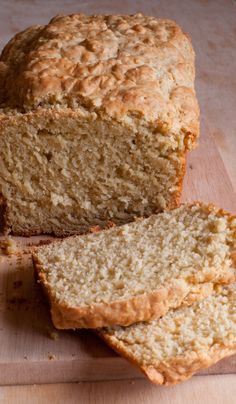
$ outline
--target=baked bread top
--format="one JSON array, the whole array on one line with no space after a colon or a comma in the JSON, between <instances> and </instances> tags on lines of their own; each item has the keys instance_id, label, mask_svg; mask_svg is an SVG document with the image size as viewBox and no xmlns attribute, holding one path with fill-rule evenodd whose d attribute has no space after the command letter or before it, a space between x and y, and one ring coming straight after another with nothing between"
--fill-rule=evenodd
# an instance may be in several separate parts
<instances>
[{"instance_id":1,"label":"baked bread top","mask_svg":"<svg viewBox=\"0 0 236 404\"><path fill-rule=\"evenodd\" d=\"M189 39L173 21L157 19L139 14L128 16L89 16L78 14L66 16L56 16L45 26L33 26L18 34L7 44L0 58L0 84L1 90L0 99L2 108L13 109L23 112L31 111L39 107L51 108L56 107L83 109L110 117L128 124L141 124L165 133L183 131L190 145L198 134L199 128L198 117L199 113L194 88L194 52Z\"/></svg>"}]
</instances>

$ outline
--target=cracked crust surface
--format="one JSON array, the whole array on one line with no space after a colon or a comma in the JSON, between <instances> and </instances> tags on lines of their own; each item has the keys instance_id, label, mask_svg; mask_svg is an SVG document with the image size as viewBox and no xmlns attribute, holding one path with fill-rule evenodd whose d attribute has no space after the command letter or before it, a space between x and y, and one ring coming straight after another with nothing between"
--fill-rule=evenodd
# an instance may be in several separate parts
<instances>
[{"instance_id":1,"label":"cracked crust surface","mask_svg":"<svg viewBox=\"0 0 236 404\"><path fill-rule=\"evenodd\" d=\"M199 112L194 89L194 53L189 39L182 31L176 23L170 20L163 20L138 14L130 16L89 16L79 14L55 17L45 26L33 26L15 36L3 50L0 60L1 99L4 107L12 109L18 108L24 112L40 107L52 107L58 105L74 109L80 105L91 111L95 110L127 123L141 119L147 123L156 122L167 132L171 130L188 133L189 146L198 135L199 126L198 117Z\"/></svg>"},{"instance_id":2,"label":"cracked crust surface","mask_svg":"<svg viewBox=\"0 0 236 404\"><path fill-rule=\"evenodd\" d=\"M173 385L184 381L192 377L194 373L211 366L220 360L236 353L236 339L234 330L236 326L235 308L236 296L235 288L224 288L219 291L219 296L211 296L199 304L195 303L193 313L196 308L196 314L200 319L205 308L208 312L211 300L221 298L224 306L225 304L231 318L231 323L228 327L223 324L219 326L215 324L219 322L217 309L214 316L209 319L210 328L206 326L210 335L212 329L219 329L213 333L213 337L209 337L205 331L203 338L199 338L201 331L197 330L192 341L190 336L189 341L181 344L178 348L180 353L161 356L157 359L152 359L155 354L155 349L152 345L153 340L150 336L150 341L146 340L153 332L152 328L158 327L162 320L156 321L152 323L143 323L128 327L122 331L120 327L98 330L97 334L110 346L118 353L122 355L140 369L151 382L168 386ZM188 319L188 309L181 308L176 310L175 314L181 313L181 310L185 310L185 320L190 332L192 331L191 327L190 314ZM146 334L142 336L142 329L138 335L137 328L146 327ZM147 353L149 349L154 352L153 356L148 359ZM156 341L161 338L157 330ZM131 339L136 335L136 343ZM176 337L178 342L178 332L177 332ZM146 348L142 347L143 342ZM132 330L136 327L136 331ZM223 333L224 326L226 328ZM201 306L199 311L198 306Z\"/></svg>"}]
</instances>

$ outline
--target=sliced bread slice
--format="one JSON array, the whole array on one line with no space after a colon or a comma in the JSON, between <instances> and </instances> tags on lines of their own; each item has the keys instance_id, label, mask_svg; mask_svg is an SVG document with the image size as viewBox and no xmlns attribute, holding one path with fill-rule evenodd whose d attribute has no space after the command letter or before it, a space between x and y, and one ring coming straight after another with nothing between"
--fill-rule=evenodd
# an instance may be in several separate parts
<instances>
[{"instance_id":1,"label":"sliced bread slice","mask_svg":"<svg viewBox=\"0 0 236 404\"><path fill-rule=\"evenodd\" d=\"M39 248L33 258L40 281L49 295L53 323L58 328L94 328L112 325L128 325L138 321L156 319L163 315L171 308L175 308L184 303L189 304L210 294L215 283L228 283L235 280L236 219L211 205L196 204L185 206L122 226L88 235L71 237L60 242Z\"/></svg>"},{"instance_id":2,"label":"sliced bread slice","mask_svg":"<svg viewBox=\"0 0 236 404\"><path fill-rule=\"evenodd\" d=\"M195 302L192 306L179 308L175 310L170 310L163 318L150 322L134 324L128 327L116 327L99 330L98 335L104 339L110 346L134 364L138 366L151 381L157 384L172 385L183 381L189 378L198 371L212 365L223 358L236 353L236 289L228 286L222 288L219 294L213 294L200 302Z\"/></svg>"}]
</instances>

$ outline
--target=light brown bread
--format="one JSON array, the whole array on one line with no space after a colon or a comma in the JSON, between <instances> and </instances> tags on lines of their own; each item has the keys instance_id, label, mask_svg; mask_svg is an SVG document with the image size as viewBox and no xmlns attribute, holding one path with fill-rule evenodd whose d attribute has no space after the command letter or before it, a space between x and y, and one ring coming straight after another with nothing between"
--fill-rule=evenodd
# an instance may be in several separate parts
<instances>
[{"instance_id":1,"label":"light brown bread","mask_svg":"<svg viewBox=\"0 0 236 404\"><path fill-rule=\"evenodd\" d=\"M128 325L138 321L154 319L164 315L169 309L200 300L211 293L215 284L233 282L235 279L236 219L211 205L196 204L192 205L184 205L179 208L119 227L89 235L71 237L60 242L39 248L33 257L40 281L49 295L53 323L58 328L94 328L117 324Z\"/></svg>"},{"instance_id":2,"label":"light brown bread","mask_svg":"<svg viewBox=\"0 0 236 404\"><path fill-rule=\"evenodd\" d=\"M157 384L172 385L188 379L195 373L214 364L223 358L236 353L236 289L232 287L219 288L217 292L200 302L195 303L191 306L169 311L165 316L160 319L147 323L140 323L125 327L116 327L99 330L98 335L120 354L140 368L151 381Z\"/></svg>"},{"instance_id":3,"label":"light brown bread","mask_svg":"<svg viewBox=\"0 0 236 404\"><path fill-rule=\"evenodd\" d=\"M95 16L75 15L54 17L47 26L33 26L15 36L6 46L0 58L0 191L4 206L4 221L5 231L20 235L51 233L58 235L68 235L87 231L93 225L105 226L108 220L120 224L130 222L137 216L146 216L178 205L181 192L186 152L194 147L199 131L199 111L194 89L194 53L189 39L173 21L158 19L137 14L132 16Z\"/></svg>"}]
</instances>

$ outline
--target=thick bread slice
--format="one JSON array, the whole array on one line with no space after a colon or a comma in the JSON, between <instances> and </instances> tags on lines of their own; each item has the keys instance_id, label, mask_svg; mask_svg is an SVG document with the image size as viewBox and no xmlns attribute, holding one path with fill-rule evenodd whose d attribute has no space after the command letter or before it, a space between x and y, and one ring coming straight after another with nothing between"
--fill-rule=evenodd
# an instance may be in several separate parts
<instances>
[{"instance_id":1,"label":"thick bread slice","mask_svg":"<svg viewBox=\"0 0 236 404\"><path fill-rule=\"evenodd\" d=\"M48 294L51 304L52 319L56 328L94 328L112 325L128 325L138 321L156 319L163 315L171 308L175 308L184 303L189 304L211 294L214 284L234 282L235 276L236 219L211 205L206 206L198 204L188 205L129 224L93 234L71 237L60 242L39 248L33 256L34 263L40 280Z\"/></svg>"},{"instance_id":2,"label":"thick bread slice","mask_svg":"<svg viewBox=\"0 0 236 404\"><path fill-rule=\"evenodd\" d=\"M219 287L218 292L208 297L203 301L195 303L191 306L169 311L163 318L147 323L140 323L125 327L117 327L99 330L98 335L104 339L115 350L140 368L151 381L157 384L172 385L183 381L189 378L198 371L212 365L223 358L236 353L236 288L228 287Z\"/></svg>"}]
</instances>

